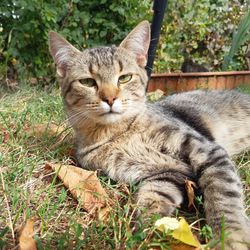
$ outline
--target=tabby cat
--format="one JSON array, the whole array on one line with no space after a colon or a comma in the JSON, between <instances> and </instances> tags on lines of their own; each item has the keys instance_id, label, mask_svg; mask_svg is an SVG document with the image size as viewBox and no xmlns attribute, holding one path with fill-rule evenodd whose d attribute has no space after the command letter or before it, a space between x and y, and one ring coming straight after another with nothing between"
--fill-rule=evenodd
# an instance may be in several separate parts
<instances>
[{"instance_id":1,"label":"tabby cat","mask_svg":"<svg viewBox=\"0 0 250 250\"><path fill-rule=\"evenodd\" d=\"M158 213L162 215L170 215L178 208L183 201L185 194L185 180L191 180L197 183L204 197L204 204L207 222L211 225L219 238L221 227L221 220L224 216L226 230L230 233L226 244L228 249L248 249L250 238L250 224L245 212L242 185L230 157L240 152L250 146L250 97L233 91L196 91L173 95L160 102L152 104L146 102L145 91L148 79L145 69L150 38L150 26L146 20L137 25L119 46L103 47L88 49L81 52L56 33L50 31L49 38L50 50L55 62L62 89L62 95L69 120L74 130L77 140L77 157L82 167L94 170L100 170L116 181L130 183L140 183L136 198L139 206L147 208L148 213Z\"/></svg>"}]
</instances>

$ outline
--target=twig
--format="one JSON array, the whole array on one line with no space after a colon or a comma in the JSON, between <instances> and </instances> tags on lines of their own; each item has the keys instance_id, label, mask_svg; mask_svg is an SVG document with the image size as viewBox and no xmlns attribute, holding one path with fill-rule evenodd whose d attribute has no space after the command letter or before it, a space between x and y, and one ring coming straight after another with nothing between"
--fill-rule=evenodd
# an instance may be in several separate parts
<instances>
[{"instance_id":1,"label":"twig","mask_svg":"<svg viewBox=\"0 0 250 250\"><path fill-rule=\"evenodd\" d=\"M190 227L196 230L201 230L193 226L195 225L195 224L200 222L201 221L205 221L205 219L203 218L201 218L195 221L189 225Z\"/></svg>"}]
</instances>

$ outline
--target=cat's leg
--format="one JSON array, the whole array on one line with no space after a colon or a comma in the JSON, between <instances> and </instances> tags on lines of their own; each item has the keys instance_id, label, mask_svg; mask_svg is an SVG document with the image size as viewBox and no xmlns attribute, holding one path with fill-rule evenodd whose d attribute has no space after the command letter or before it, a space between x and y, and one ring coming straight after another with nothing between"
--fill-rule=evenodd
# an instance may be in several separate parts
<instances>
[{"instance_id":1,"label":"cat's leg","mask_svg":"<svg viewBox=\"0 0 250 250\"><path fill-rule=\"evenodd\" d=\"M176 165L171 167L170 165L166 165L159 169L155 168L151 172L146 174L139 185L139 189L137 193L137 199L139 207L146 208L145 210L146 214L159 214L163 216L168 216L172 214L180 206L183 201L184 196L186 195L185 184L186 180L193 180L193 174L189 166L180 162L176 161Z\"/></svg>"},{"instance_id":2,"label":"cat's leg","mask_svg":"<svg viewBox=\"0 0 250 250\"><path fill-rule=\"evenodd\" d=\"M228 233L228 240L226 240L227 249L247 249L249 248L245 245L241 244L241 242L248 242L250 245L250 230L244 210L244 200L241 182L230 160L223 157L223 151L218 149L212 154L210 159L205 162L197 172L199 179L198 183L202 190L204 195L204 206L208 223L211 224L216 232L220 232L222 223L225 223L225 232ZM213 161L217 161L216 165Z\"/></svg>"},{"instance_id":3,"label":"cat's leg","mask_svg":"<svg viewBox=\"0 0 250 250\"><path fill-rule=\"evenodd\" d=\"M234 165L223 148L218 145L199 136L187 134L183 136L183 143L181 144L180 153L190 163L197 178L198 183L204 195L204 205L207 221L213 228L218 237L220 238L222 222L225 226L225 231L228 235L226 242L226 249L242 250L248 249L250 242L250 232L249 221L245 213L243 193L241 182L236 172Z\"/></svg>"}]
</instances>

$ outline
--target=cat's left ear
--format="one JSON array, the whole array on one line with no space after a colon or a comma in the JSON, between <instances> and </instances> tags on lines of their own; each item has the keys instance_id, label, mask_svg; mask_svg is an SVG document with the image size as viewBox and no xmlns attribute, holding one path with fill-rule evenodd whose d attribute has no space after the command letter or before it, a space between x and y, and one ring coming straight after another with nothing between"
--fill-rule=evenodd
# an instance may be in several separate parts
<instances>
[{"instance_id":1,"label":"cat's left ear","mask_svg":"<svg viewBox=\"0 0 250 250\"><path fill-rule=\"evenodd\" d=\"M130 51L136 55L136 59L139 66L144 67L146 66L147 60L147 55L150 42L150 25L148 21L143 21L137 25L128 35L122 42L119 47L122 47Z\"/></svg>"}]
</instances>

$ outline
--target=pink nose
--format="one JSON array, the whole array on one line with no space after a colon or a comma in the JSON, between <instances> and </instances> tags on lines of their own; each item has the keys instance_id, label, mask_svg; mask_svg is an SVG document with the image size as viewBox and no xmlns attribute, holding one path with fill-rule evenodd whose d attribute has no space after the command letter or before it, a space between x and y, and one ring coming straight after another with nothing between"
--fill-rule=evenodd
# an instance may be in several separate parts
<instances>
[{"instance_id":1,"label":"pink nose","mask_svg":"<svg viewBox=\"0 0 250 250\"><path fill-rule=\"evenodd\" d=\"M111 107L116 99L116 97L111 96L109 97L103 97L102 100L107 103L108 103Z\"/></svg>"}]
</instances>

